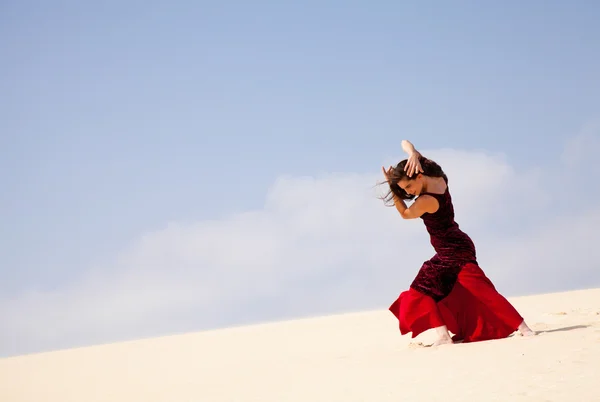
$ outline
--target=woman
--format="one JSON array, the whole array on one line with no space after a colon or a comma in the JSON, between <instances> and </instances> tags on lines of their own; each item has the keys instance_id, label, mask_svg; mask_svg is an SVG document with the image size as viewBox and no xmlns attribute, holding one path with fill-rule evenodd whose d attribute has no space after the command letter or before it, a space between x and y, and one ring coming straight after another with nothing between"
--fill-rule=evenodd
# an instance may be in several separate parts
<instances>
[{"instance_id":1,"label":"woman","mask_svg":"<svg viewBox=\"0 0 600 402\"><path fill-rule=\"evenodd\" d=\"M438 164L422 156L409 141L403 140L402 147L409 157L401 162L394 168L381 168L391 190L384 199L393 202L403 219L422 219L429 234L431 243L436 253L432 258L424 263L407 291L402 292L389 309L398 318L401 335L411 332L413 338L427 330L435 328L439 338L433 345L451 344L455 341L470 342L504 338L518 330L523 336L535 335L514 307L500 294L478 265L475 247L469 236L460 229L454 218L454 211L448 185L448 178ZM403 200L416 198L415 202L408 208ZM453 339L448 332L454 333Z\"/></svg>"}]
</instances>

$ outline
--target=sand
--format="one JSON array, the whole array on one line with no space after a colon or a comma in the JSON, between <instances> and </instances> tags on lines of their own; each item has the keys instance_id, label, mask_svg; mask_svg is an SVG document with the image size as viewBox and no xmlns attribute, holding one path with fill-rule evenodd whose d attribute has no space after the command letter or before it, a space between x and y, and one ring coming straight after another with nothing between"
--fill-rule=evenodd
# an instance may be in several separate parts
<instances>
[{"instance_id":1,"label":"sand","mask_svg":"<svg viewBox=\"0 0 600 402\"><path fill-rule=\"evenodd\" d=\"M600 289L593 289L515 298L509 298L539 334L530 338L515 336L502 340L442 346L437 348L420 346L432 341L434 333L428 332L415 339L400 336L394 317L385 310L323 317L164 337L0 359L0 402L89 402L96 401L127 402L240 401L297 402L478 401L529 401L600 401Z\"/></svg>"}]
</instances>

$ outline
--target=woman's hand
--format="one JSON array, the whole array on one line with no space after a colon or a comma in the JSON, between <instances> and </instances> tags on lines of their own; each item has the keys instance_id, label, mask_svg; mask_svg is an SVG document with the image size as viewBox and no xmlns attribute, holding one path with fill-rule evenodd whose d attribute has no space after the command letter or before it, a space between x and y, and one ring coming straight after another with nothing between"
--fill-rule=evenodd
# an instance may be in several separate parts
<instances>
[{"instance_id":1,"label":"woman's hand","mask_svg":"<svg viewBox=\"0 0 600 402\"><path fill-rule=\"evenodd\" d=\"M424 172L420 163L419 159L421 155L415 150L410 154L404 169L407 174L408 177L412 177L414 173L415 174L422 173Z\"/></svg>"},{"instance_id":2,"label":"woman's hand","mask_svg":"<svg viewBox=\"0 0 600 402\"><path fill-rule=\"evenodd\" d=\"M382 170L385 178L388 183L389 181L389 176L390 174L393 169L391 165L387 170L382 166Z\"/></svg>"},{"instance_id":3,"label":"woman's hand","mask_svg":"<svg viewBox=\"0 0 600 402\"><path fill-rule=\"evenodd\" d=\"M411 142L407 140L402 140L402 148L408 155L408 159L406 164L404 170L407 174L408 177L412 177L413 174L423 173L424 172L420 163L419 159L421 155L415 148Z\"/></svg>"}]
</instances>

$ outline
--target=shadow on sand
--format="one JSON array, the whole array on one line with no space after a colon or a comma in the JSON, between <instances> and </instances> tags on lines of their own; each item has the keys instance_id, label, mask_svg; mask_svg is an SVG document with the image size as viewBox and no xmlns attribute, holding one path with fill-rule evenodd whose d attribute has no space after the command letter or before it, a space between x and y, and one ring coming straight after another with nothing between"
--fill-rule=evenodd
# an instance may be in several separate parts
<instances>
[{"instance_id":1,"label":"shadow on sand","mask_svg":"<svg viewBox=\"0 0 600 402\"><path fill-rule=\"evenodd\" d=\"M538 334L546 333L561 332L569 331L573 330L589 328L591 326L589 325L574 325L576 326L572 326L566 327L553 329L547 330L541 330L535 331L537 335Z\"/></svg>"}]
</instances>

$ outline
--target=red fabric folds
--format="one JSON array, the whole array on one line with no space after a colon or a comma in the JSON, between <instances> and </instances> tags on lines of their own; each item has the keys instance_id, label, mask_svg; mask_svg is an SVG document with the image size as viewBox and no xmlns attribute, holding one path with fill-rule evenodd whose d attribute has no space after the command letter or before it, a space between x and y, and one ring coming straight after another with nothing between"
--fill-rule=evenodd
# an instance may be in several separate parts
<instances>
[{"instance_id":1,"label":"red fabric folds","mask_svg":"<svg viewBox=\"0 0 600 402\"><path fill-rule=\"evenodd\" d=\"M457 281L449 294L441 300L437 302L431 297L420 292L411 287L402 293L389 309L399 321L399 328L402 335L412 332L412 338L430 329L445 325L454 336L455 341L461 339L464 343L505 338L516 331L523 319L514 307L497 291L492 283L478 265L471 263L466 263L458 275Z\"/></svg>"}]
</instances>

